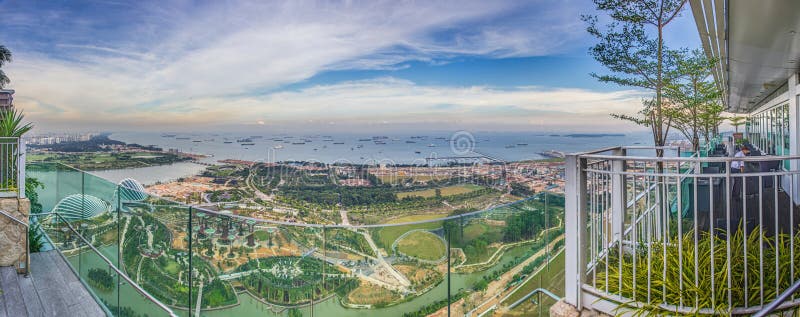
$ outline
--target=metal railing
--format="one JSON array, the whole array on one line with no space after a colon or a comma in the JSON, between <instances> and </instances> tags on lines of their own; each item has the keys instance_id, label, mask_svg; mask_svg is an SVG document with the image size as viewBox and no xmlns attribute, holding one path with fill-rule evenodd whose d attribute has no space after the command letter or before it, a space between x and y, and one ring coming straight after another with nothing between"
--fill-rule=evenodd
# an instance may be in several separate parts
<instances>
[{"instance_id":1,"label":"metal railing","mask_svg":"<svg viewBox=\"0 0 800 317\"><path fill-rule=\"evenodd\" d=\"M25 159L26 147L23 139L16 137L0 137L0 197L12 197L25 198Z\"/></svg>"},{"instance_id":2,"label":"metal railing","mask_svg":"<svg viewBox=\"0 0 800 317\"><path fill-rule=\"evenodd\" d=\"M672 157L630 156L625 146L567 156L566 219L566 301L579 307L589 306L611 314L626 309L665 313L734 314L752 314L774 299L797 279L800 254L799 214L795 204L800 194L800 156L716 157ZM793 295L780 308L798 306L800 299ZM783 169L788 160L792 169ZM743 170L731 169L742 164Z\"/></svg>"}]
</instances>

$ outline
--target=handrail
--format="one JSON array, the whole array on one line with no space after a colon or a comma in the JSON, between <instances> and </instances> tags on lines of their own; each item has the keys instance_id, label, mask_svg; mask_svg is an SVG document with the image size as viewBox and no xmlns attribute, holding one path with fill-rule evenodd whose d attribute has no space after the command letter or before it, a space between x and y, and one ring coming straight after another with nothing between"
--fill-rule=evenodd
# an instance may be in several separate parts
<instances>
[{"instance_id":1,"label":"handrail","mask_svg":"<svg viewBox=\"0 0 800 317\"><path fill-rule=\"evenodd\" d=\"M764 317L772 313L783 303L787 300L792 297L792 295L800 289L800 280L798 280L782 293L773 301L766 306L760 311L753 315L753 317Z\"/></svg>"},{"instance_id":2,"label":"handrail","mask_svg":"<svg viewBox=\"0 0 800 317\"><path fill-rule=\"evenodd\" d=\"M546 289L542 288L538 288L527 294L518 300L511 304L511 305L507 308L512 309L519 305L526 300L534 295L538 293L542 293L548 296L557 301L561 299L562 298L558 296Z\"/></svg>"},{"instance_id":3,"label":"handrail","mask_svg":"<svg viewBox=\"0 0 800 317\"><path fill-rule=\"evenodd\" d=\"M88 246L105 262L109 265L109 267L113 270L138 292L147 299L157 305L172 317L177 317L177 315L167 306L151 295L119 269L97 249L91 244L91 242L84 237L65 219L57 212L54 212L50 215L54 215L66 224L68 228Z\"/></svg>"},{"instance_id":4,"label":"handrail","mask_svg":"<svg viewBox=\"0 0 800 317\"><path fill-rule=\"evenodd\" d=\"M4 210L0 210L0 214L1 214L9 218L13 221L24 226L26 230L24 231L26 243L26 260L25 275L26 277L30 274L30 236L28 231L29 229L29 224L22 221L11 215Z\"/></svg>"}]
</instances>

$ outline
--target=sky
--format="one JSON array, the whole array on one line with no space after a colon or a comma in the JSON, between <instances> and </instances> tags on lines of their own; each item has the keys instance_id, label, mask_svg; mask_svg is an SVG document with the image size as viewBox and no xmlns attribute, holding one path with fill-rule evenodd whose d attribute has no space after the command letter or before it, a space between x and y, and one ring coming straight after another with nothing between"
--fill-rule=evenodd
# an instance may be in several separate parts
<instances>
[{"instance_id":1,"label":"sky","mask_svg":"<svg viewBox=\"0 0 800 317\"><path fill-rule=\"evenodd\" d=\"M0 43L13 51L13 62L2 68L13 82L5 88L16 89L15 102L40 131L177 131L262 129L324 131L391 130L602 131L634 130L635 126L610 118L609 113L633 113L641 107L642 91L598 82L588 74L607 72L587 53L594 40L586 32L579 15L596 13L590 0L470 1L117 1L0 1ZM697 32L688 6L667 32L667 44L673 47L700 47Z\"/></svg>"}]
</instances>

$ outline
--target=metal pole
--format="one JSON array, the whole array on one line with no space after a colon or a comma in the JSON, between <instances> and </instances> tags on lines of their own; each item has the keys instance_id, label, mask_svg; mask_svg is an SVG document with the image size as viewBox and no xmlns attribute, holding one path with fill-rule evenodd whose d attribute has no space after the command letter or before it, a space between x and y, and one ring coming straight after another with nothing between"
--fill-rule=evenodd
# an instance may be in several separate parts
<instances>
[{"instance_id":1,"label":"metal pole","mask_svg":"<svg viewBox=\"0 0 800 317\"><path fill-rule=\"evenodd\" d=\"M26 145L21 137L17 139L18 145L18 153L17 168L18 174L17 178L18 196L20 198L26 198L25 185L26 181L25 178L26 170L25 172L26 150Z\"/></svg>"},{"instance_id":2,"label":"metal pole","mask_svg":"<svg viewBox=\"0 0 800 317\"><path fill-rule=\"evenodd\" d=\"M451 270L450 272L451 266L451 257L450 252L451 248L450 235L450 230L447 230L446 234L447 236L447 297L448 301L447 312L447 316L450 317L451 315L451 311L450 307L451 305Z\"/></svg>"},{"instance_id":3,"label":"metal pole","mask_svg":"<svg viewBox=\"0 0 800 317\"><path fill-rule=\"evenodd\" d=\"M189 314L191 314L192 308L192 297L193 275L193 270L192 261L193 255L192 242L192 238L193 220L192 222L193 214L193 207L189 205L188 222L187 226L188 244L188 254L189 258L188 263L189 267L188 272L188 276L187 278L189 287L188 292L188 302Z\"/></svg>"}]
</instances>

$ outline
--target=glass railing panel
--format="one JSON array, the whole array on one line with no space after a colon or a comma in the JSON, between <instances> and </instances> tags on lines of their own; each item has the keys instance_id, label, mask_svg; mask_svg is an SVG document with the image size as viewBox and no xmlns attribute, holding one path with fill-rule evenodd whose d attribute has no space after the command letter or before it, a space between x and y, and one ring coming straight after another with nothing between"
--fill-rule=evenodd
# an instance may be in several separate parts
<instances>
[{"instance_id":1,"label":"glass railing panel","mask_svg":"<svg viewBox=\"0 0 800 317\"><path fill-rule=\"evenodd\" d=\"M238 299L231 281L237 275L227 275L226 272L231 273L240 265L238 255L244 252L240 247L244 238L245 228L238 225L234 218L219 213L215 211L198 209L193 207L191 211L191 234L188 238L191 242L191 293L190 304L194 315L198 310L202 316L207 312L238 304ZM239 235L241 229L242 236Z\"/></svg>"},{"instance_id":2,"label":"glass railing panel","mask_svg":"<svg viewBox=\"0 0 800 317\"><path fill-rule=\"evenodd\" d=\"M125 271L142 289L159 301L173 309L177 313L188 313L192 307L190 298L189 287L191 279L190 268L190 255L188 230L190 211L191 207L147 194L130 184L121 184L119 191L121 210L120 217L122 257L121 261ZM126 306L136 309L143 303L148 307L152 305L149 300L142 302L137 296L135 301Z\"/></svg>"},{"instance_id":3,"label":"glass railing panel","mask_svg":"<svg viewBox=\"0 0 800 317\"><path fill-rule=\"evenodd\" d=\"M110 266L102 256L91 247L87 240L81 239L77 234L74 238L77 247L73 252L65 253L65 256L69 264L75 269L78 274L78 278L82 280L89 291L102 306L113 314L119 316L112 308L117 307L120 299L118 279L118 274Z\"/></svg>"},{"instance_id":4,"label":"glass railing panel","mask_svg":"<svg viewBox=\"0 0 800 317\"><path fill-rule=\"evenodd\" d=\"M299 210L319 214L313 225L298 224L299 217L286 210L282 216L272 210L272 220L261 220L240 216L236 205L222 204L193 207L148 194L137 184L114 184L89 174L75 174L69 169L39 169L36 175L49 176L50 189L58 189L50 201L76 192L108 202L117 237L99 238L102 224L80 219L69 221L105 254L103 246L115 246L117 251L106 253L135 284L180 315L222 316L231 314L280 316L301 314L305 315L359 316L363 315L422 316L437 312L445 314L449 306L451 315L480 314L506 308L512 299L534 287L552 287L559 283L546 276L531 278L548 263L563 273L563 264L558 264L558 243L563 233L563 195L541 195L520 201L495 187L471 185L448 185L440 189L412 190L413 195L431 195L372 208L354 205L332 205L333 210ZM135 287L120 279L119 300L105 303L118 315L131 312L161 315L158 305L139 294ZM60 250L69 256L77 252L74 237L61 230L58 223L47 223L45 230ZM352 225L342 225L343 213Z\"/></svg>"}]
</instances>

